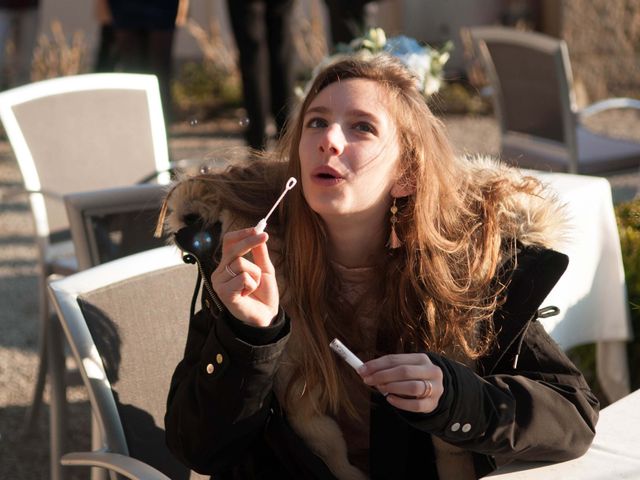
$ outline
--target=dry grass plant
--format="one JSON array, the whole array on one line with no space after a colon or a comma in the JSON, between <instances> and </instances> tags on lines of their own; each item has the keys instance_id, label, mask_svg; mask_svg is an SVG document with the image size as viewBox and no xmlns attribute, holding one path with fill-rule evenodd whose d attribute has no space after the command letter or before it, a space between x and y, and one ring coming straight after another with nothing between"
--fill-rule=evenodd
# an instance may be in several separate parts
<instances>
[{"instance_id":1,"label":"dry grass plant","mask_svg":"<svg viewBox=\"0 0 640 480\"><path fill-rule=\"evenodd\" d=\"M37 45L34 51L31 75L31 80L36 81L58 77L78 74L83 71L84 63L87 53L87 48L84 33L79 30L73 33L70 43L66 39L61 22L54 19L51 23L51 38L44 33L39 37Z\"/></svg>"},{"instance_id":2,"label":"dry grass plant","mask_svg":"<svg viewBox=\"0 0 640 480\"><path fill-rule=\"evenodd\" d=\"M211 16L209 19L208 31L192 18L188 19L185 25L189 34L196 40L198 46L202 53L204 62L210 64L214 70L234 77L238 77L238 70L236 61L237 53L235 46L226 42L222 35L219 21L216 16Z\"/></svg>"}]
</instances>

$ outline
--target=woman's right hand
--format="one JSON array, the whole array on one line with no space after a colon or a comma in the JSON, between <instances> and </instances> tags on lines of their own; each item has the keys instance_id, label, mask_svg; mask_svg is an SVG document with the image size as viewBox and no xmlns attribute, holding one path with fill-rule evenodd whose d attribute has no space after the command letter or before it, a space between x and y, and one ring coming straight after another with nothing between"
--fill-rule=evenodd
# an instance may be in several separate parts
<instances>
[{"instance_id":1,"label":"woman's right hand","mask_svg":"<svg viewBox=\"0 0 640 480\"><path fill-rule=\"evenodd\" d=\"M279 301L279 294L275 274L275 270L269 256L267 247L268 233L258 233L254 226L246 229L230 232L224 235L222 239L222 254L218 266L212 274L211 279L212 286L216 294L232 315L245 323L260 327L267 327L278 313ZM253 262L243 257L251 251L253 258Z\"/></svg>"}]
</instances>

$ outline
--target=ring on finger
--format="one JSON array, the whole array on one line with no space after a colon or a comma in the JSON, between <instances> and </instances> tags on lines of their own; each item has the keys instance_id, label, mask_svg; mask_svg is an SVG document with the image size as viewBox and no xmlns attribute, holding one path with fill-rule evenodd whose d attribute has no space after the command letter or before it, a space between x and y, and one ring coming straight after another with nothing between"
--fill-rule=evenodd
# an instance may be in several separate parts
<instances>
[{"instance_id":1,"label":"ring on finger","mask_svg":"<svg viewBox=\"0 0 640 480\"><path fill-rule=\"evenodd\" d=\"M423 380L420 381L422 381L424 385L424 389L421 395L420 394L417 398L421 399L428 398L431 396L433 387L432 383L428 380L421 379Z\"/></svg>"},{"instance_id":2,"label":"ring on finger","mask_svg":"<svg viewBox=\"0 0 640 480\"><path fill-rule=\"evenodd\" d=\"M225 265L225 270L229 275L230 273L231 277L236 277L238 274L232 270L230 266L228 265L229 264Z\"/></svg>"}]
</instances>

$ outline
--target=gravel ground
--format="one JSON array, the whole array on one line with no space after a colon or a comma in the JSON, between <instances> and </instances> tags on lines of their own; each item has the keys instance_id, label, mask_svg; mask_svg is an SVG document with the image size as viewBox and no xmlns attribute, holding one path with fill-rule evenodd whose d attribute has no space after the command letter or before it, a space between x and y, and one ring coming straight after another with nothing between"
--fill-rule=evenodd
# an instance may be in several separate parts
<instances>
[{"instance_id":1,"label":"gravel ground","mask_svg":"<svg viewBox=\"0 0 640 480\"><path fill-rule=\"evenodd\" d=\"M21 186L21 176L9 145L4 140L0 143L0 479L48 479L48 394L45 393L45 405L35 432L29 436L23 436L24 417L29 404L37 366L37 262L33 225L25 195L7 195L11 190ZM224 148L242 145L238 124L243 117L239 114L219 121L199 123L193 120L172 126L169 141L172 159L216 159ZM450 136L459 152L497 154L499 146L499 133L495 121L490 117L453 116L444 118ZM88 430L89 408L86 393L82 387L73 387L68 390L70 423L67 441L70 450L87 449L90 443ZM640 118L625 113L614 116L604 116L592 127L623 137L630 137L640 141ZM640 184L637 173L613 175L609 177L616 201L632 198ZM66 478L88 478L88 471L82 469L69 469Z\"/></svg>"}]
</instances>

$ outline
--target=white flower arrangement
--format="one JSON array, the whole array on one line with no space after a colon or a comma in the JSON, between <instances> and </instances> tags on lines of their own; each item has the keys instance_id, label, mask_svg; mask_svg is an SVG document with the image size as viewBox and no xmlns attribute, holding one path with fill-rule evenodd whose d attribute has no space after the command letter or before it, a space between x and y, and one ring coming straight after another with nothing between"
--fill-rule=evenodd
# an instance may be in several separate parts
<instances>
[{"instance_id":1,"label":"white flower arrangement","mask_svg":"<svg viewBox=\"0 0 640 480\"><path fill-rule=\"evenodd\" d=\"M419 90L427 97L439 91L443 82L443 74L444 66L449 59L453 44L448 41L440 50L427 45L422 45L412 38L402 35L387 39L385 32L380 28L371 28L364 36L356 38L348 44L338 44L337 53L325 58L313 69L312 78L325 66L345 56L356 54L374 54L385 52L397 58L417 77ZM304 92L297 92L301 96Z\"/></svg>"}]
</instances>

